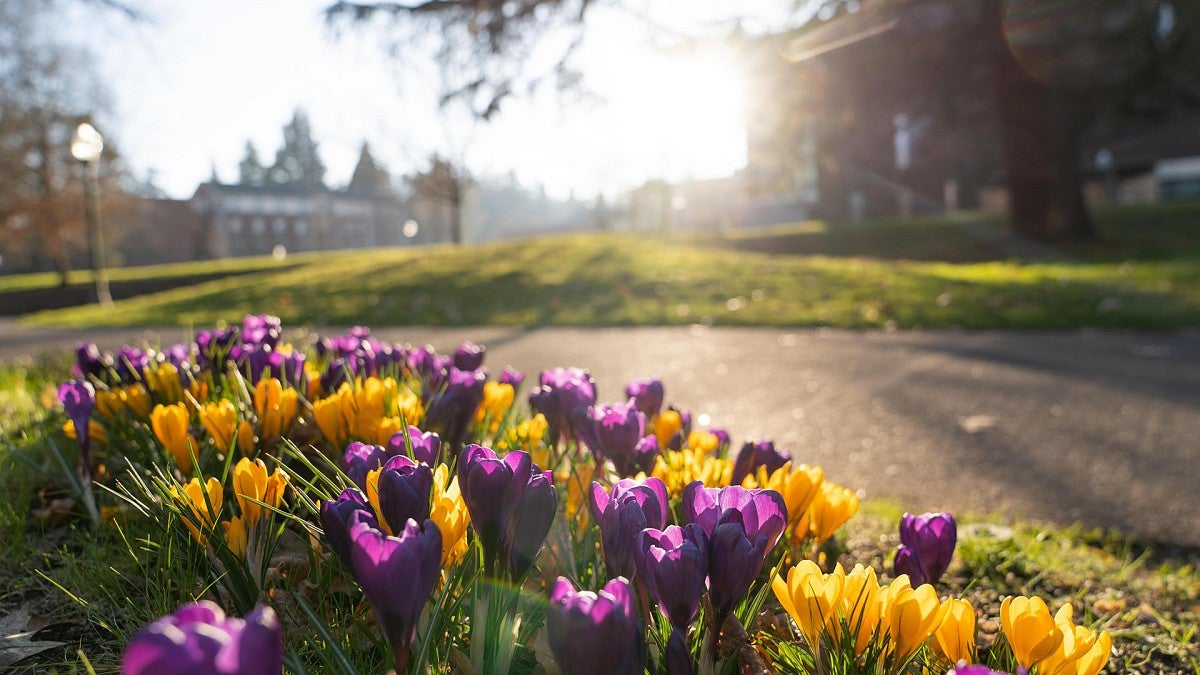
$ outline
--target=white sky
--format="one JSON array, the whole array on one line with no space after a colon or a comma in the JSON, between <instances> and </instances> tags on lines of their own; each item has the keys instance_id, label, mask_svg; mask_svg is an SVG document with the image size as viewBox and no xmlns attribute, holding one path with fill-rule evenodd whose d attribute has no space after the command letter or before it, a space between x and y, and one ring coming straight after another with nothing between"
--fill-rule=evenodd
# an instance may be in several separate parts
<instances>
[{"instance_id":1,"label":"white sky","mask_svg":"<svg viewBox=\"0 0 1200 675\"><path fill-rule=\"evenodd\" d=\"M721 51L669 57L649 45L647 23L630 13L600 8L593 13L579 61L587 87L606 101L570 104L550 90L532 100L510 100L501 116L488 125L455 125L439 120L432 75L404 78L402 91L395 69L371 33L349 30L336 40L322 22L321 10L329 0L173 0L141 3L148 21L133 25L118 16L77 9L65 22L63 35L90 46L98 55L97 70L112 89L113 108L101 132L112 138L139 176L153 168L156 182L174 197L186 197L216 168L223 181L234 181L247 138L253 141L266 164L282 142L281 130L297 105L307 110L332 185L347 183L363 139L369 141L374 154L397 176L421 165L433 150L463 157L476 174L498 176L512 171L527 185L543 184L552 195L589 197L601 190L613 196L652 177L701 178L727 175L745 164L745 127L743 97L736 69ZM655 18L673 23L728 27L729 0L653 0ZM738 11L754 10L763 22L778 22L789 13L793 0L738 0Z\"/></svg>"}]
</instances>

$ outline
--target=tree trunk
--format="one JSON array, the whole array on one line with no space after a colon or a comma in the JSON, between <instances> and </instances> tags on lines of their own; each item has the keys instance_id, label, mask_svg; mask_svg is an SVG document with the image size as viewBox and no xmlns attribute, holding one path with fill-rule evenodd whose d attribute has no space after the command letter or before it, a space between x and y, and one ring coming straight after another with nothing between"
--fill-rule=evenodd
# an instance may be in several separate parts
<instances>
[{"instance_id":1,"label":"tree trunk","mask_svg":"<svg viewBox=\"0 0 1200 675\"><path fill-rule=\"evenodd\" d=\"M1078 151L1078 124L1073 124L1066 102L1050 87L1030 77L1011 54L1000 30L995 76L996 102L1003 168L1008 192L1011 227L1018 233L1042 240L1087 239L1095 236L1083 197Z\"/></svg>"},{"instance_id":2,"label":"tree trunk","mask_svg":"<svg viewBox=\"0 0 1200 675\"><path fill-rule=\"evenodd\" d=\"M450 204L451 208L451 234L453 244L457 246L463 244L462 219L462 189L460 180L452 177L450 186L451 194Z\"/></svg>"}]
</instances>

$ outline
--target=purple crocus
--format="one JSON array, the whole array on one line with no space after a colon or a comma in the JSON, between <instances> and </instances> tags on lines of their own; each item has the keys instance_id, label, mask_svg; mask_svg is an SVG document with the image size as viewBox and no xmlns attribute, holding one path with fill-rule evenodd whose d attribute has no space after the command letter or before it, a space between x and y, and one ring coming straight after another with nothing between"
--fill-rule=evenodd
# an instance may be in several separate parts
<instances>
[{"instance_id":1,"label":"purple crocus","mask_svg":"<svg viewBox=\"0 0 1200 675\"><path fill-rule=\"evenodd\" d=\"M505 531L504 544L509 570L514 579L522 578L532 566L553 523L558 504L558 500L551 471L539 472L534 464L532 474L520 501Z\"/></svg>"},{"instance_id":2,"label":"purple crocus","mask_svg":"<svg viewBox=\"0 0 1200 675\"><path fill-rule=\"evenodd\" d=\"M748 440L742 447L735 460L730 484L740 485L745 477L749 475L755 475L760 467L765 467L768 475L780 468L790 459L790 455L783 451L777 450L773 441L769 440Z\"/></svg>"},{"instance_id":3,"label":"purple crocus","mask_svg":"<svg viewBox=\"0 0 1200 675\"><path fill-rule=\"evenodd\" d=\"M423 432L415 426L409 425L408 433L412 448L412 455L414 460L433 466L437 463L442 441L436 432ZM387 449L389 455L407 454L403 432L398 432L389 438Z\"/></svg>"},{"instance_id":4,"label":"purple crocus","mask_svg":"<svg viewBox=\"0 0 1200 675\"><path fill-rule=\"evenodd\" d=\"M648 418L652 418L660 412L664 401L665 391L660 379L639 379L628 384L625 389L626 396L634 400L637 408Z\"/></svg>"},{"instance_id":5,"label":"purple crocus","mask_svg":"<svg viewBox=\"0 0 1200 675\"><path fill-rule=\"evenodd\" d=\"M607 459L611 461L617 474L622 477L634 475L637 470L634 460L640 442L645 436L646 417L635 405L632 399L625 403L588 407L585 413L579 415L577 428L580 436L592 451L598 462Z\"/></svg>"},{"instance_id":6,"label":"purple crocus","mask_svg":"<svg viewBox=\"0 0 1200 675\"><path fill-rule=\"evenodd\" d=\"M417 463L405 455L399 455L389 459L382 467L378 480L379 511L393 532L397 531L402 524L409 520L420 522L428 519L430 511L430 496L433 480L432 470L427 464Z\"/></svg>"},{"instance_id":7,"label":"purple crocus","mask_svg":"<svg viewBox=\"0 0 1200 675\"><path fill-rule=\"evenodd\" d=\"M577 591L568 579L560 576L552 587L546 625L548 639L557 664L565 675L602 673L616 675L641 675L645 666L645 634L634 605L633 594L627 581L621 577L611 580L599 592Z\"/></svg>"},{"instance_id":8,"label":"purple crocus","mask_svg":"<svg viewBox=\"0 0 1200 675\"><path fill-rule=\"evenodd\" d=\"M406 672L411 646L415 638L419 616L439 577L442 541L441 532L433 521L425 520L422 524L410 519L396 529L396 536L389 536L365 522L356 523L351 531L351 549L352 571L373 609L377 622L394 651L396 672Z\"/></svg>"},{"instance_id":9,"label":"purple crocus","mask_svg":"<svg viewBox=\"0 0 1200 675\"><path fill-rule=\"evenodd\" d=\"M468 445L458 459L457 472L461 494L471 517L471 525L483 545L487 571L491 574L508 526L521 502L534 470L530 455L521 451L510 452L501 460L491 449L478 445Z\"/></svg>"},{"instance_id":10,"label":"purple crocus","mask_svg":"<svg viewBox=\"0 0 1200 675\"><path fill-rule=\"evenodd\" d=\"M706 537L699 525L693 523L682 527L672 525L665 528L645 529L638 534L635 552L635 561L639 576L673 627L685 630L696 615L706 584L709 562Z\"/></svg>"},{"instance_id":11,"label":"purple crocus","mask_svg":"<svg viewBox=\"0 0 1200 675\"><path fill-rule=\"evenodd\" d=\"M366 477L369 472L379 468L390 456L387 450L381 446L354 441L347 445L343 457L347 476L361 489L366 490Z\"/></svg>"},{"instance_id":12,"label":"purple crocus","mask_svg":"<svg viewBox=\"0 0 1200 675\"><path fill-rule=\"evenodd\" d=\"M576 431L572 426L572 414L579 409L584 409L596 403L596 390L594 380L586 370L575 368L557 368L540 373L538 386L531 392L529 399L530 406L534 413L542 413L546 419L551 443L557 444L565 440L578 438Z\"/></svg>"},{"instance_id":13,"label":"purple crocus","mask_svg":"<svg viewBox=\"0 0 1200 675\"><path fill-rule=\"evenodd\" d=\"M946 675L1009 675L1006 672L993 670L984 665L971 665L963 661L948 671Z\"/></svg>"},{"instance_id":14,"label":"purple crocus","mask_svg":"<svg viewBox=\"0 0 1200 675\"><path fill-rule=\"evenodd\" d=\"M104 381L112 365L109 355L102 354L95 343L87 342L79 342L75 349L76 361L75 368L79 376L83 378L93 377Z\"/></svg>"},{"instance_id":15,"label":"purple crocus","mask_svg":"<svg viewBox=\"0 0 1200 675\"><path fill-rule=\"evenodd\" d=\"M709 433L713 434L718 439L717 447L715 453L718 456L724 456L728 451L731 445L731 441L729 433L724 428L710 428Z\"/></svg>"},{"instance_id":16,"label":"purple crocus","mask_svg":"<svg viewBox=\"0 0 1200 675\"><path fill-rule=\"evenodd\" d=\"M600 528L606 567L609 577L623 576L632 580L636 574L635 552L638 534L648 527L659 531L665 526L669 516L668 494L664 483L659 478L651 477L642 482L626 479L618 481L613 487L611 493L607 492L599 482L592 483L589 499L592 514Z\"/></svg>"},{"instance_id":17,"label":"purple crocus","mask_svg":"<svg viewBox=\"0 0 1200 675\"><path fill-rule=\"evenodd\" d=\"M442 437L453 447L458 447L463 441L477 409L483 398L486 375L482 370L462 370L451 367L443 383L432 395L426 406L425 422L428 426L441 432Z\"/></svg>"},{"instance_id":18,"label":"purple crocus","mask_svg":"<svg viewBox=\"0 0 1200 675\"><path fill-rule=\"evenodd\" d=\"M667 648L665 656L666 675L691 675L695 672L685 633L686 628L674 627L668 639Z\"/></svg>"},{"instance_id":19,"label":"purple crocus","mask_svg":"<svg viewBox=\"0 0 1200 675\"><path fill-rule=\"evenodd\" d=\"M241 336L242 344L251 345L266 345L272 348L276 347L280 337L282 328L281 321L277 316L264 314L262 315L246 315L243 320Z\"/></svg>"},{"instance_id":20,"label":"purple crocus","mask_svg":"<svg viewBox=\"0 0 1200 675\"><path fill-rule=\"evenodd\" d=\"M631 460L632 468L632 474L643 472L648 474L652 472L655 466L656 460L660 453L657 436L651 435L647 435L638 442L633 452Z\"/></svg>"},{"instance_id":21,"label":"purple crocus","mask_svg":"<svg viewBox=\"0 0 1200 675\"><path fill-rule=\"evenodd\" d=\"M57 393L58 399L63 406L74 426L81 453L81 462L84 468L85 476L90 478L91 469L89 420L95 405L95 390L92 384L85 380L71 380L61 384Z\"/></svg>"},{"instance_id":22,"label":"purple crocus","mask_svg":"<svg viewBox=\"0 0 1200 675\"><path fill-rule=\"evenodd\" d=\"M466 340L456 350L453 357L453 366L461 370L468 371L477 370L483 365L486 349L484 346L478 345Z\"/></svg>"},{"instance_id":23,"label":"purple crocus","mask_svg":"<svg viewBox=\"0 0 1200 675\"><path fill-rule=\"evenodd\" d=\"M695 481L684 488L682 503L686 522L698 524L708 537L710 597L719 625L748 590L758 574L767 553L777 542L787 522L787 510L781 494L773 490L749 490L736 485L723 488L704 488L702 482Z\"/></svg>"},{"instance_id":24,"label":"purple crocus","mask_svg":"<svg viewBox=\"0 0 1200 675\"><path fill-rule=\"evenodd\" d=\"M498 382L502 384L510 384L515 392L519 390L524 380L524 373L508 366L507 365L498 378Z\"/></svg>"},{"instance_id":25,"label":"purple crocus","mask_svg":"<svg viewBox=\"0 0 1200 675\"><path fill-rule=\"evenodd\" d=\"M896 574L908 574L913 585L935 584L946 571L951 561L957 542L956 522L949 512L937 513L928 513L918 516L907 513L903 515L900 525L901 546L897 550L893 565Z\"/></svg>"},{"instance_id":26,"label":"purple crocus","mask_svg":"<svg viewBox=\"0 0 1200 675\"><path fill-rule=\"evenodd\" d=\"M321 502L319 515L325 539L334 553L347 569L352 568L350 530L359 522L365 522L375 528L379 526L371 506L363 493L353 488L347 488L335 499Z\"/></svg>"},{"instance_id":27,"label":"purple crocus","mask_svg":"<svg viewBox=\"0 0 1200 675\"><path fill-rule=\"evenodd\" d=\"M160 618L139 631L126 647L122 660L122 675L157 675L163 673L174 673L184 675L277 675L282 673L284 652L282 626L271 607L258 606L243 619L226 616L219 606L209 600L183 605L173 614Z\"/></svg>"},{"instance_id":28,"label":"purple crocus","mask_svg":"<svg viewBox=\"0 0 1200 675\"><path fill-rule=\"evenodd\" d=\"M137 347L126 346L118 349L113 359L116 375L121 382L128 384L146 381L146 373L150 366L150 357L147 352Z\"/></svg>"}]
</instances>

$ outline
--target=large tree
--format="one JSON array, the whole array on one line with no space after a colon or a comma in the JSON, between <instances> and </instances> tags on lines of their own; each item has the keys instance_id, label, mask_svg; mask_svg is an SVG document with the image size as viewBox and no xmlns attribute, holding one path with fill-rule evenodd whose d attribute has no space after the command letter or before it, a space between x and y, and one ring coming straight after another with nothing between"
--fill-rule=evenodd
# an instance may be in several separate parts
<instances>
[{"instance_id":1,"label":"large tree","mask_svg":"<svg viewBox=\"0 0 1200 675\"><path fill-rule=\"evenodd\" d=\"M58 42L52 28L52 7L32 0L6 0L0 4L0 94L0 243L5 254L19 266L36 269L49 260L65 282L73 261L87 248L79 168L70 154L70 142L76 126L104 107L105 95L89 65L89 55ZM101 178L111 184L104 194L115 193L117 174L112 160L116 157L109 139L100 163Z\"/></svg>"},{"instance_id":2,"label":"large tree","mask_svg":"<svg viewBox=\"0 0 1200 675\"><path fill-rule=\"evenodd\" d=\"M257 150L252 141L247 140L245 147L243 159L239 162L239 184L251 186L263 186L267 181L268 169L261 162Z\"/></svg>"},{"instance_id":3,"label":"large tree","mask_svg":"<svg viewBox=\"0 0 1200 675\"><path fill-rule=\"evenodd\" d=\"M274 163L267 172L268 181L275 184L311 187L322 186L326 169L319 156L317 144L313 137L307 114L302 109L296 109L292 119L283 129L284 142L276 154Z\"/></svg>"},{"instance_id":4,"label":"large tree","mask_svg":"<svg viewBox=\"0 0 1200 675\"><path fill-rule=\"evenodd\" d=\"M915 106L971 97L988 102L998 137L997 150L1009 196L1013 228L1040 238L1089 236L1092 232L1081 195L1081 144L1098 119L1145 113L1148 104L1160 110L1197 95L1200 83L1200 4L1192 0L894 0L805 0L796 2L798 27L785 38L813 44L807 53L825 54L885 32L890 21L929 25L931 17L950 12L962 19L925 32L924 39L906 45L907 54L871 54L858 75L869 80L872 72L900 60L918 64L915 69L890 83L904 82ZM580 25L594 0L414 0L410 2L337 2L327 9L328 18L367 22L382 16L390 18L404 40L433 39L441 63L453 74L445 96L466 97L477 114L487 118L516 88L535 45L559 21ZM560 72L564 74L574 39L562 53ZM838 25L851 25L838 35Z\"/></svg>"}]
</instances>

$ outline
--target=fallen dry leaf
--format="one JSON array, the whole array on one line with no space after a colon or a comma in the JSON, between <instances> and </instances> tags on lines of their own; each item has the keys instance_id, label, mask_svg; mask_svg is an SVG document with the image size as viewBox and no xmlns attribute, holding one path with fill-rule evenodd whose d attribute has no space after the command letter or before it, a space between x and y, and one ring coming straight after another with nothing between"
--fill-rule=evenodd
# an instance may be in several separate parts
<instances>
[{"instance_id":1,"label":"fallen dry leaf","mask_svg":"<svg viewBox=\"0 0 1200 675\"><path fill-rule=\"evenodd\" d=\"M65 643L53 641L33 641L29 640L40 626L36 627L29 612L23 608L14 611L6 616L0 618L0 668L5 668L37 654L63 646Z\"/></svg>"}]
</instances>

